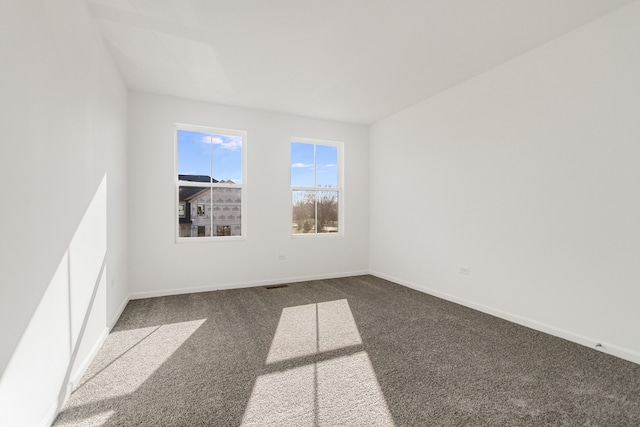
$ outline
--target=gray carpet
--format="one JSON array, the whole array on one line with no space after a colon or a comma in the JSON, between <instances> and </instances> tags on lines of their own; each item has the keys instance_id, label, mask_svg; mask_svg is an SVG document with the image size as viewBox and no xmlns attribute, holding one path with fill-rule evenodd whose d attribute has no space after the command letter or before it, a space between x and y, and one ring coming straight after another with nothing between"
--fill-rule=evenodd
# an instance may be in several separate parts
<instances>
[{"instance_id":1,"label":"gray carpet","mask_svg":"<svg viewBox=\"0 0 640 427\"><path fill-rule=\"evenodd\" d=\"M256 287L131 301L56 421L55 426L301 426L370 425L423 426L488 426L549 425L640 426L640 366L371 276L298 283L275 289Z\"/></svg>"}]
</instances>

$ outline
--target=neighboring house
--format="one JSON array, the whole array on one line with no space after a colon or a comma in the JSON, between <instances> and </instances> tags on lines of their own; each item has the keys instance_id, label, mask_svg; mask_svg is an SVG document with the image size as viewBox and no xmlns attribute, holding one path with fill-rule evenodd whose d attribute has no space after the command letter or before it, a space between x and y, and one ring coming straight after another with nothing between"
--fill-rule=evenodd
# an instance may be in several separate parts
<instances>
[{"instance_id":1,"label":"neighboring house","mask_svg":"<svg viewBox=\"0 0 640 427\"><path fill-rule=\"evenodd\" d=\"M241 189L235 188L213 187L194 187L180 186L178 211L179 221L179 237L237 236L241 234ZM179 181L202 182L210 182L210 176L194 175L179 175ZM213 183L235 184L231 181L218 181L213 178Z\"/></svg>"}]
</instances>

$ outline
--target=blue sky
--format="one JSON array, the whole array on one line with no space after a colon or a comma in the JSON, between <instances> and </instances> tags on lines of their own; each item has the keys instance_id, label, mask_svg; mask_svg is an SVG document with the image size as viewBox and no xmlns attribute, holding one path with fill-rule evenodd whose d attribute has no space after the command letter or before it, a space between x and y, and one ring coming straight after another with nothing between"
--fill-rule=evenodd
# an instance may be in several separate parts
<instances>
[{"instance_id":1,"label":"blue sky","mask_svg":"<svg viewBox=\"0 0 640 427\"><path fill-rule=\"evenodd\" d=\"M291 185L296 186L315 187L313 186L330 187L337 187L338 183L337 162L338 164L338 151L336 146L315 145L315 162L314 159L314 144L291 142Z\"/></svg>"},{"instance_id":2,"label":"blue sky","mask_svg":"<svg viewBox=\"0 0 640 427\"><path fill-rule=\"evenodd\" d=\"M178 130L178 174L199 175L211 176L218 181L225 180L231 180L237 184L242 184L242 137L234 135L212 134L182 130Z\"/></svg>"},{"instance_id":3,"label":"blue sky","mask_svg":"<svg viewBox=\"0 0 640 427\"><path fill-rule=\"evenodd\" d=\"M178 174L211 176L218 181L225 180L230 180L238 184L242 184L242 137L234 135L214 134L182 130L178 130ZM291 185L309 187L338 187L338 174L337 170L338 156L337 147L332 146L293 142L291 146Z\"/></svg>"}]
</instances>

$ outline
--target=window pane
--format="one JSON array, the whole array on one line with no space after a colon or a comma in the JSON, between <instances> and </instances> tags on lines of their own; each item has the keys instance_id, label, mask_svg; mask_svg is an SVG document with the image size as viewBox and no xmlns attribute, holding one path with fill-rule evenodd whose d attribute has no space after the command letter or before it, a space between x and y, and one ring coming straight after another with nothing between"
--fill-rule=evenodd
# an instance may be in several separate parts
<instances>
[{"instance_id":1,"label":"window pane","mask_svg":"<svg viewBox=\"0 0 640 427\"><path fill-rule=\"evenodd\" d=\"M293 191L292 205L293 213L292 230L294 235L295 234L315 233L315 201L316 199L315 192L299 191Z\"/></svg>"},{"instance_id":2,"label":"window pane","mask_svg":"<svg viewBox=\"0 0 640 427\"><path fill-rule=\"evenodd\" d=\"M210 136L210 142L212 149L213 163L213 179L221 183L226 182L236 184L242 184L242 162L243 142L241 136L233 135L214 134Z\"/></svg>"},{"instance_id":3,"label":"window pane","mask_svg":"<svg viewBox=\"0 0 640 427\"><path fill-rule=\"evenodd\" d=\"M212 235L211 221L212 216L211 207L211 198L212 196L210 187L195 187L179 186L178 218L179 226L179 237L208 237Z\"/></svg>"},{"instance_id":4,"label":"window pane","mask_svg":"<svg viewBox=\"0 0 640 427\"><path fill-rule=\"evenodd\" d=\"M291 185L296 186L311 187L315 186L314 179L314 145L312 144L299 143L293 142L291 145Z\"/></svg>"},{"instance_id":5,"label":"window pane","mask_svg":"<svg viewBox=\"0 0 640 427\"><path fill-rule=\"evenodd\" d=\"M318 233L323 233L338 232L338 192L334 191L319 191L317 194L317 213Z\"/></svg>"},{"instance_id":6,"label":"window pane","mask_svg":"<svg viewBox=\"0 0 640 427\"><path fill-rule=\"evenodd\" d=\"M329 187L334 188L338 187L338 150L336 146L316 145L316 187Z\"/></svg>"},{"instance_id":7,"label":"window pane","mask_svg":"<svg viewBox=\"0 0 640 427\"><path fill-rule=\"evenodd\" d=\"M242 196L241 189L235 188L213 187L212 192L213 218L213 236L241 236L241 202Z\"/></svg>"},{"instance_id":8,"label":"window pane","mask_svg":"<svg viewBox=\"0 0 640 427\"><path fill-rule=\"evenodd\" d=\"M211 175L211 153L210 148L211 144L206 141L210 140L209 135L205 133L181 130L178 130L178 172L180 180L202 182L208 182Z\"/></svg>"}]
</instances>

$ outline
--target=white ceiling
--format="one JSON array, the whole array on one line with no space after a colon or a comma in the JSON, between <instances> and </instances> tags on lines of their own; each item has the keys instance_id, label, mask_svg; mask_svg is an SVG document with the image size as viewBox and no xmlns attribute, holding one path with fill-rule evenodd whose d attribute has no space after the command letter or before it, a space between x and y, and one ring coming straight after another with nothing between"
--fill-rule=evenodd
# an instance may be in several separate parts
<instances>
[{"instance_id":1,"label":"white ceiling","mask_svg":"<svg viewBox=\"0 0 640 427\"><path fill-rule=\"evenodd\" d=\"M444 90L574 29L633 0L88 0L90 10L111 49L114 58L130 89L194 99L355 123L369 124Z\"/></svg>"}]
</instances>

